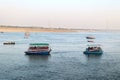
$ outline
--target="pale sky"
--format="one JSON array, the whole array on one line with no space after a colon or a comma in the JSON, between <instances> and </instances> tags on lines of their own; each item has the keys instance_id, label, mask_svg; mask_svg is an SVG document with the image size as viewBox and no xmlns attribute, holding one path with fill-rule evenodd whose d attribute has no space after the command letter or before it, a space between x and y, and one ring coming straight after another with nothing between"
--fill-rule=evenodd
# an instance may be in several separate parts
<instances>
[{"instance_id":1,"label":"pale sky","mask_svg":"<svg viewBox=\"0 0 120 80\"><path fill-rule=\"evenodd\" d=\"M0 0L0 25L5 25L24 26L34 26L58 28L71 28L90 29L120 29L120 0Z\"/></svg>"}]
</instances>

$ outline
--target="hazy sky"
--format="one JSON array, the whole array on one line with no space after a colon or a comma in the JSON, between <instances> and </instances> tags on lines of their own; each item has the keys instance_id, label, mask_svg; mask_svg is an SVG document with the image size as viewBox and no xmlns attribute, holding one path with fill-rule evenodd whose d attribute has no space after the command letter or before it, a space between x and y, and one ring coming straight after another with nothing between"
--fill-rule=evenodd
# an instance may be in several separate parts
<instances>
[{"instance_id":1,"label":"hazy sky","mask_svg":"<svg viewBox=\"0 0 120 80\"><path fill-rule=\"evenodd\" d=\"M120 29L120 0L0 0L0 25L7 25L26 26L32 26L49 27L72 28L91 29L95 28L100 29Z\"/></svg>"}]
</instances>

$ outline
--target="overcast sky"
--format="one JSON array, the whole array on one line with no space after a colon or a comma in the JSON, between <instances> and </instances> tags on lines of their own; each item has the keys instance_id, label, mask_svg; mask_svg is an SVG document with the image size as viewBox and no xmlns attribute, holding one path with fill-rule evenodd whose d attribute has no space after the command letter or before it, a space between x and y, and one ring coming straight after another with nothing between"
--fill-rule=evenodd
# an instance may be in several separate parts
<instances>
[{"instance_id":1,"label":"overcast sky","mask_svg":"<svg viewBox=\"0 0 120 80\"><path fill-rule=\"evenodd\" d=\"M6 25L25 26L37 26L44 27L67 28L71 28L90 29L120 29L120 0L0 0L0 25Z\"/></svg>"}]
</instances>

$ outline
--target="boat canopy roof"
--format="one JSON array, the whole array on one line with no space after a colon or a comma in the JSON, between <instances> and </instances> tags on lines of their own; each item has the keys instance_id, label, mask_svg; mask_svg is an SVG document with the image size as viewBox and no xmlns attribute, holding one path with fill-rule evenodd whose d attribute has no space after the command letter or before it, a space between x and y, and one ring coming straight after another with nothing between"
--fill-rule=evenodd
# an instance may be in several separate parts
<instances>
[{"instance_id":1,"label":"boat canopy roof","mask_svg":"<svg viewBox=\"0 0 120 80\"><path fill-rule=\"evenodd\" d=\"M49 46L49 44L47 43L30 43L30 46Z\"/></svg>"}]
</instances>

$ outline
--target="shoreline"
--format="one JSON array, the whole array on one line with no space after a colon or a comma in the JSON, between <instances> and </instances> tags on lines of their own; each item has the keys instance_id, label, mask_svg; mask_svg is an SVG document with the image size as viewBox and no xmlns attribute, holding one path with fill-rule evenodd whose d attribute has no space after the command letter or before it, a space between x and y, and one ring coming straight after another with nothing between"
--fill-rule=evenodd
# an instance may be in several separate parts
<instances>
[{"instance_id":1,"label":"shoreline","mask_svg":"<svg viewBox=\"0 0 120 80\"><path fill-rule=\"evenodd\" d=\"M9 26L0 26L0 32L111 32L116 31L114 32L119 32L120 30L110 30L96 29L74 29L60 28L50 28L36 27L23 27Z\"/></svg>"},{"instance_id":2,"label":"shoreline","mask_svg":"<svg viewBox=\"0 0 120 80\"><path fill-rule=\"evenodd\" d=\"M56 29L52 28L44 28L30 27L0 27L0 32L76 32L76 30L68 29L60 29L54 28Z\"/></svg>"}]
</instances>

